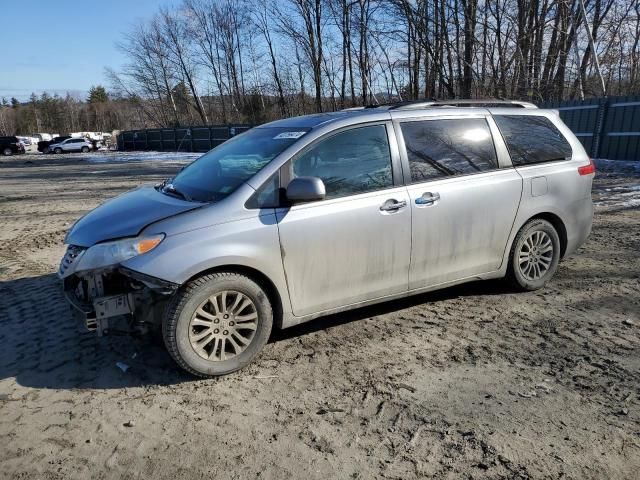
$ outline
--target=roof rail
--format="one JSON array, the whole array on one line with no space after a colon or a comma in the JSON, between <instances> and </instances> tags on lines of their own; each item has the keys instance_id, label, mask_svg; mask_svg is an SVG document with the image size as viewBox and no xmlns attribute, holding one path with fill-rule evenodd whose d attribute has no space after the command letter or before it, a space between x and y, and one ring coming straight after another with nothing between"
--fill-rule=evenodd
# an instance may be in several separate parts
<instances>
[{"instance_id":1,"label":"roof rail","mask_svg":"<svg viewBox=\"0 0 640 480\"><path fill-rule=\"evenodd\" d=\"M469 107L492 108L504 107L509 108L516 108L537 109L538 107L534 104L527 101L482 99L475 100L463 99L452 99L454 100L408 101L373 105L359 106L342 109L343 112L369 110L369 109L392 110L410 110L437 107Z\"/></svg>"},{"instance_id":2,"label":"roof rail","mask_svg":"<svg viewBox=\"0 0 640 480\"><path fill-rule=\"evenodd\" d=\"M539 108L531 102L512 100L466 100L454 99L452 100L420 101L399 103L388 107L389 110L409 110L436 107L482 107L486 108L499 107L524 108Z\"/></svg>"}]
</instances>

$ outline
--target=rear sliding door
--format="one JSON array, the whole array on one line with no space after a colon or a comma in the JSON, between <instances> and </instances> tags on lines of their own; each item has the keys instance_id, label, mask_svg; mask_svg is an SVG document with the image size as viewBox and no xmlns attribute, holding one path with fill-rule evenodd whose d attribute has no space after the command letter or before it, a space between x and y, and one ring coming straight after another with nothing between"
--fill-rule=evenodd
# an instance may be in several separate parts
<instances>
[{"instance_id":1,"label":"rear sliding door","mask_svg":"<svg viewBox=\"0 0 640 480\"><path fill-rule=\"evenodd\" d=\"M412 231L412 245L409 278L409 289L421 288L467 278L499 269L518 208L522 190L522 179L515 169L498 161L490 121L484 116L441 119L404 119L396 123L411 207Z\"/></svg>"}]
</instances>

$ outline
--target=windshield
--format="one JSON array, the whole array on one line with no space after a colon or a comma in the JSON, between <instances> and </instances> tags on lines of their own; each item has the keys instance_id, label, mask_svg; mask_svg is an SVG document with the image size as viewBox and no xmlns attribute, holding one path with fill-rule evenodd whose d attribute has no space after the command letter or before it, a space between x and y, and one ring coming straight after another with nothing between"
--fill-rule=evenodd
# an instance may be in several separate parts
<instances>
[{"instance_id":1,"label":"windshield","mask_svg":"<svg viewBox=\"0 0 640 480\"><path fill-rule=\"evenodd\" d=\"M267 127L252 129L220 145L198 159L181 171L164 189L165 193L171 193L177 191L186 198L196 201L205 202L217 201L229 195L239 186L248 180L265 166L275 157L310 130L305 128Z\"/></svg>"}]
</instances>

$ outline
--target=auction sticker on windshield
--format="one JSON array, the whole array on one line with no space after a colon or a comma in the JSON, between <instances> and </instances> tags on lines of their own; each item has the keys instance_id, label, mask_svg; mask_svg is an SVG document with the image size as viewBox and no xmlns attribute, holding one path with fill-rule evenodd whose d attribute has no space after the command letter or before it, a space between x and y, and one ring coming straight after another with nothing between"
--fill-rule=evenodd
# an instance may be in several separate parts
<instances>
[{"instance_id":1,"label":"auction sticker on windshield","mask_svg":"<svg viewBox=\"0 0 640 480\"><path fill-rule=\"evenodd\" d=\"M274 137L274 139L295 139L299 138L307 132L304 131L292 131L288 132L283 132Z\"/></svg>"}]
</instances>

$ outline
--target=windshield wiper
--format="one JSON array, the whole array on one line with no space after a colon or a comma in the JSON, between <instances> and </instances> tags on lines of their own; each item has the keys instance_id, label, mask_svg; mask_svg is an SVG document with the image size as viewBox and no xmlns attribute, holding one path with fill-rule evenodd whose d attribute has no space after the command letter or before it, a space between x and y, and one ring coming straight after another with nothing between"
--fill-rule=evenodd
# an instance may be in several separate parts
<instances>
[{"instance_id":1,"label":"windshield wiper","mask_svg":"<svg viewBox=\"0 0 640 480\"><path fill-rule=\"evenodd\" d=\"M159 188L162 193L169 194L180 197L187 201L192 202L193 202L193 199L187 194L186 193L179 190L172 184L170 183L165 184L167 185L163 185Z\"/></svg>"}]
</instances>

